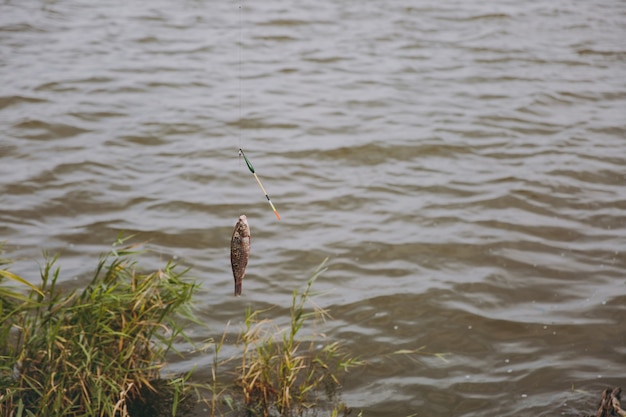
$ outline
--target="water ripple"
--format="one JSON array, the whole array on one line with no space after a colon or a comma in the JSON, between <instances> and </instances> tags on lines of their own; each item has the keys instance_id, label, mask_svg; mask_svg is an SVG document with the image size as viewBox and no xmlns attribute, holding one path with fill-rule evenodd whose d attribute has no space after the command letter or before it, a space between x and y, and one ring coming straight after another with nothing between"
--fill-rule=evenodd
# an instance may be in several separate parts
<instances>
[{"instance_id":1,"label":"water ripple","mask_svg":"<svg viewBox=\"0 0 626 417\"><path fill-rule=\"evenodd\" d=\"M0 5L0 68L4 89L0 97L0 121L5 128L0 144L0 232L7 252L19 259L14 270L37 276L41 249L63 252L61 262L69 273L63 285L78 286L93 272L85 258L103 252L119 232L135 233L149 244L148 264L172 257L190 267L202 285L201 313L216 338L222 335L224 322L241 320L247 304L262 308L276 305L275 318L282 321L292 294L324 258L329 257L329 270L316 281L320 302L335 316L323 331L366 359L368 364L348 375L343 392L344 401L368 415L567 415L595 404L597 396L572 393L571 384L591 393L622 382L623 349L615 338L624 314L626 261L626 152L623 3L602 0L573 6L542 1L517 4L369 2L358 5L325 1L293 4L278 0L237 6L229 3L98 3L64 0L44 5L30 1ZM235 219L246 213L252 229L252 252L243 298L233 301L227 248ZM243 146L283 218L279 224L237 150ZM173 365L183 367L209 363L196 355ZM447 353L444 358L421 353Z\"/></svg>"}]
</instances>

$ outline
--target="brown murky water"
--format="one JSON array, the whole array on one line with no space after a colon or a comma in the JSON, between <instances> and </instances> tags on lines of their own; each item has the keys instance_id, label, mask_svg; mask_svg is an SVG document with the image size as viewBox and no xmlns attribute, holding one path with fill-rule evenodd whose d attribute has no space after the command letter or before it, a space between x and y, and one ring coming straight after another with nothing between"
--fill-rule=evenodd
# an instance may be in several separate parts
<instances>
[{"instance_id":1,"label":"brown murky water","mask_svg":"<svg viewBox=\"0 0 626 417\"><path fill-rule=\"evenodd\" d=\"M347 376L342 399L368 416L568 416L595 403L602 387L626 384L626 3L622 1L431 2L421 1L198 1L108 2L19 0L0 4L0 232L5 254L20 261L11 269L24 275L37 274L41 249L63 252L60 263L67 277L78 285L91 274L97 258L123 230L150 241L154 262L175 257L202 283L200 313L215 333L204 336L220 336L228 320L236 330L247 306L289 305L293 289L302 287L315 266L328 256L330 269L317 281L318 303L330 309L335 319L324 331L369 362ZM228 246L238 215L247 214L252 232L252 251L242 298L233 298ZM278 223L236 149L245 149L284 220ZM174 369L207 368L212 358L192 357L173 364ZM390 353L425 346L428 351L450 353L445 359Z\"/></svg>"}]
</instances>

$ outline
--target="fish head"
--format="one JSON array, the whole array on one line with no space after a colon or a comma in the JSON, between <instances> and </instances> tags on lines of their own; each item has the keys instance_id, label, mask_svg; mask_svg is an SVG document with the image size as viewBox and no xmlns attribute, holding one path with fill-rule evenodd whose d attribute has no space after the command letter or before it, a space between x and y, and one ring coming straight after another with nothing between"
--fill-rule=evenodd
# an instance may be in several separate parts
<instances>
[{"instance_id":1,"label":"fish head","mask_svg":"<svg viewBox=\"0 0 626 417\"><path fill-rule=\"evenodd\" d=\"M240 237L250 237L250 229L247 221L247 217L245 215L241 215L236 226L236 232L238 232Z\"/></svg>"}]
</instances>

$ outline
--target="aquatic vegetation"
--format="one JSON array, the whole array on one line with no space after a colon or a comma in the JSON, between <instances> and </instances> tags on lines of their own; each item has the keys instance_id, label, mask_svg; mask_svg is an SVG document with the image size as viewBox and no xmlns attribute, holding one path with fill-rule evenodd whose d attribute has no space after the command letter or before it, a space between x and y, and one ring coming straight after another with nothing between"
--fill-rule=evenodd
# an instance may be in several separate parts
<instances>
[{"instance_id":1,"label":"aquatic vegetation","mask_svg":"<svg viewBox=\"0 0 626 417\"><path fill-rule=\"evenodd\" d=\"M177 353L173 343L194 344L182 327L191 322L201 326L194 317L191 301L197 286L183 278L188 271L170 262L156 272L140 272L134 257L140 252L119 238L109 253L101 256L92 279L84 289L67 291L61 283L57 257L45 256L45 263L40 272L40 283L35 285L4 268L0 271L0 417L58 416L104 416L127 417L187 415L198 400L209 406L211 416L224 415L305 416L310 408L319 408L334 416L344 415L348 409L336 399L340 374L361 363L345 354L338 343L326 341L325 336L314 331L320 321L329 317L328 312L316 306L311 299L313 282L324 271L322 263L302 292L294 291L288 325L281 327L273 320L260 318L266 312L247 310L238 345L241 350L225 360L218 360L227 333L218 341L209 340L207 346L214 346L214 357L210 381L194 381L193 369L184 375L166 378L161 375L168 354ZM6 285L7 279L30 290L25 294ZM239 365L224 369L226 363ZM0 267L9 262L0 259Z\"/></svg>"},{"instance_id":2,"label":"aquatic vegetation","mask_svg":"<svg viewBox=\"0 0 626 417\"><path fill-rule=\"evenodd\" d=\"M316 322L329 317L327 312L311 302L311 287L316 278L325 270L321 264L302 292L294 291L290 313L290 324L282 328L270 320L260 318L262 312L248 310L246 315L245 330L240 337L240 341L243 346L241 364L237 369L236 385L241 389L248 412L262 416L278 415L282 416L303 415L305 411L321 401L319 395L323 388L328 401L332 401L339 383L338 375L351 367L359 365L360 361L345 354L337 342L324 343L324 335L313 332L305 325L312 321L310 328L314 328ZM298 336L304 331L309 331L309 336L302 338ZM306 308L309 303L314 307L310 312ZM334 416L338 412L335 407Z\"/></svg>"},{"instance_id":3,"label":"aquatic vegetation","mask_svg":"<svg viewBox=\"0 0 626 417\"><path fill-rule=\"evenodd\" d=\"M196 285L181 280L186 271L179 271L175 264L169 263L162 269L149 273L138 273L130 256L136 252L129 246L101 257L92 280L83 290L66 293L58 287L59 268L55 267L57 257L46 257L46 264L41 270L41 284L25 296L4 286L0 286L0 319L3 323L0 335L0 416L128 416L139 400L155 393L168 393L169 415L174 415L189 393L185 377L161 381L159 372L165 363L165 356L174 349L173 342L186 336L180 324L180 317L192 319L190 300ZM3 270L2 277L11 277L7 270Z\"/></svg>"}]
</instances>

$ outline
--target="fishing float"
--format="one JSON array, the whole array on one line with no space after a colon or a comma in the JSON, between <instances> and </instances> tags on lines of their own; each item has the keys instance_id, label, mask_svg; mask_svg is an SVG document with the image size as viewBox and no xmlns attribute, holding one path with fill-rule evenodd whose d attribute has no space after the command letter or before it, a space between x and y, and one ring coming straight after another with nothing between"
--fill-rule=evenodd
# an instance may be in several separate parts
<instances>
[{"instance_id":1,"label":"fishing float","mask_svg":"<svg viewBox=\"0 0 626 417\"><path fill-rule=\"evenodd\" d=\"M248 168L253 175L271 207L276 217L280 222L281 218L279 214L271 200L270 197L264 188L260 180L257 175L253 166L241 148L239 148L239 155L243 157L245 161Z\"/></svg>"}]
</instances>

